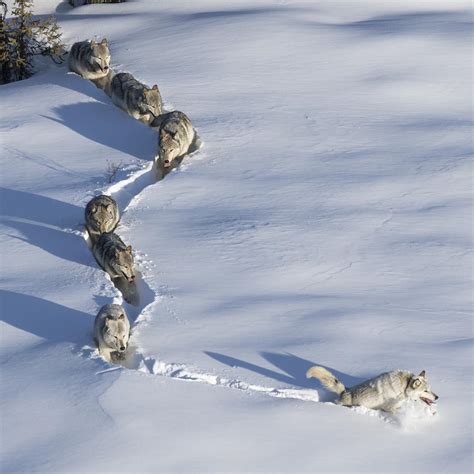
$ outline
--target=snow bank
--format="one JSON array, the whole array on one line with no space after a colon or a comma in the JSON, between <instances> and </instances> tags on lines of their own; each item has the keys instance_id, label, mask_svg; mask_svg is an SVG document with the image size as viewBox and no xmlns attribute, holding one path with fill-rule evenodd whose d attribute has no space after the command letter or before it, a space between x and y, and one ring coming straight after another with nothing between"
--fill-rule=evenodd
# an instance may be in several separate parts
<instances>
[{"instance_id":1,"label":"snow bank","mask_svg":"<svg viewBox=\"0 0 474 474\"><path fill-rule=\"evenodd\" d=\"M156 147L156 133L119 111L95 85L52 65L29 80L1 87L2 207L2 456L4 472L308 471L313 472L470 472L472 464L471 386L466 384L472 377L472 306L470 273L471 223L471 60L469 3L460 1L294 2L140 1L75 8L49 0L36 5L38 15L56 12L67 42L106 36L111 44L113 68L129 71L146 83L158 83L167 108L182 110L191 117L205 146L158 184L149 171ZM93 260L83 236L83 207L99 191L117 197L123 216L118 233L135 248L140 276L140 305L127 307L134 321L133 353L124 367L106 365L90 346L93 320L99 306L122 298ZM347 386L395 367L416 371L425 369L439 399L436 416L410 404L397 418L364 409L347 409L330 404L332 398L304 374L313 363L328 366ZM122 164L115 185L108 184L107 163Z\"/></svg>"}]
</instances>

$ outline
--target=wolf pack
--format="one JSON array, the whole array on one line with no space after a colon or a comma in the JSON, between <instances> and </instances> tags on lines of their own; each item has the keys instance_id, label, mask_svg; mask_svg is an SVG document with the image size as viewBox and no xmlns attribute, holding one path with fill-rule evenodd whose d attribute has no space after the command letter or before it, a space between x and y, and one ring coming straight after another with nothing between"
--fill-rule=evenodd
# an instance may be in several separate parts
<instances>
[{"instance_id":1,"label":"wolf pack","mask_svg":"<svg viewBox=\"0 0 474 474\"><path fill-rule=\"evenodd\" d=\"M104 39L99 42L88 40L75 43L69 53L69 69L86 79L90 80L108 96L115 105L137 120L157 131L157 152L154 159L154 168L157 179L163 178L185 156L199 147L200 141L189 118L181 111L164 111L162 100L158 85L147 86L127 72L114 72L110 66L111 56L108 41ZM326 367L314 366L307 371L306 377L318 379L324 387L338 396L336 403L345 406L361 406L393 413L397 412L406 400L415 400L430 406L439 398L432 390L424 370L417 375L409 371L397 370L387 372L352 387L346 387ZM115 231L120 219L118 205L111 196L100 195L93 198L85 207L85 226L90 239L92 252L99 266L107 273L118 288L134 284L135 276L132 246L127 246ZM130 336L130 323L123 306L115 304L106 304L99 310L94 323L94 340L102 357L109 362L125 359Z\"/></svg>"},{"instance_id":2,"label":"wolf pack","mask_svg":"<svg viewBox=\"0 0 474 474\"><path fill-rule=\"evenodd\" d=\"M161 179L188 153L199 147L200 141L189 118L183 112L177 111L164 112L161 94L157 84L149 87L138 80L129 72L116 72L110 67L111 55L107 38L100 41L90 40L74 43L69 51L68 65L70 70L91 81L107 95L115 105L135 119L157 131L157 152L155 156L153 169L157 179ZM126 301L131 302L129 298L135 281L134 261L132 247L125 244L121 238L115 231L120 219L119 209L116 201L110 196L102 194L91 199L87 204L85 210L85 227L88 234L93 255L97 263L110 277L115 286L121 290ZM116 304L107 304L101 308L94 322L94 339L101 355L109 362L125 359L130 333L130 324L124 308Z\"/></svg>"}]
</instances>

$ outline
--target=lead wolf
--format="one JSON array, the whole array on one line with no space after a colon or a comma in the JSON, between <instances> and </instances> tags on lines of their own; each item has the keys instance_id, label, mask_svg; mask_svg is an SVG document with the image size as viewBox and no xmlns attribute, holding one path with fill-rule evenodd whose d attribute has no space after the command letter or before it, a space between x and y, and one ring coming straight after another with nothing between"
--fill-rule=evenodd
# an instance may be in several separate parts
<instances>
[{"instance_id":1,"label":"lead wolf","mask_svg":"<svg viewBox=\"0 0 474 474\"><path fill-rule=\"evenodd\" d=\"M150 88L137 80L129 73L117 73L111 79L110 86L104 88L105 92L110 96L113 103L133 117L148 125L162 112L162 99L157 85L155 84Z\"/></svg>"},{"instance_id":2,"label":"lead wolf","mask_svg":"<svg viewBox=\"0 0 474 474\"><path fill-rule=\"evenodd\" d=\"M133 266L134 264L131 246L126 246L120 237L116 234L111 232L101 234L93 245L92 250L94 257L101 268L109 274L112 279L125 279L130 283L134 282L135 276Z\"/></svg>"},{"instance_id":3,"label":"lead wolf","mask_svg":"<svg viewBox=\"0 0 474 474\"><path fill-rule=\"evenodd\" d=\"M99 195L90 200L86 206L85 211L85 224L92 243L94 243L102 233L111 232L115 229L119 221L119 212L117 204L115 200L109 196L105 195Z\"/></svg>"},{"instance_id":4,"label":"lead wolf","mask_svg":"<svg viewBox=\"0 0 474 474\"><path fill-rule=\"evenodd\" d=\"M103 357L109 362L119 359L124 359L130 336L130 323L123 307L116 304L107 304L101 308L95 319L94 326L94 340L102 357Z\"/></svg>"},{"instance_id":5,"label":"lead wolf","mask_svg":"<svg viewBox=\"0 0 474 474\"><path fill-rule=\"evenodd\" d=\"M433 393L427 381L426 374L424 370L417 376L410 372L399 370L388 372L350 388L346 388L333 374L323 367L315 366L308 370L306 374L307 378L313 377L319 379L325 388L339 395L338 404L345 406L361 406L393 413L397 411L405 400L420 400L430 406L440 397Z\"/></svg>"},{"instance_id":6,"label":"lead wolf","mask_svg":"<svg viewBox=\"0 0 474 474\"><path fill-rule=\"evenodd\" d=\"M200 142L189 118L182 112L178 111L174 111L162 115L156 118L151 125L154 128L158 129L158 152L155 159L157 174L163 174L167 169L171 168L173 160L182 156L196 149L200 146Z\"/></svg>"},{"instance_id":7,"label":"lead wolf","mask_svg":"<svg viewBox=\"0 0 474 474\"><path fill-rule=\"evenodd\" d=\"M70 51L68 61L69 69L86 79L96 80L105 76L109 73L110 55L107 39L104 38L99 44L93 40L74 43Z\"/></svg>"}]
</instances>

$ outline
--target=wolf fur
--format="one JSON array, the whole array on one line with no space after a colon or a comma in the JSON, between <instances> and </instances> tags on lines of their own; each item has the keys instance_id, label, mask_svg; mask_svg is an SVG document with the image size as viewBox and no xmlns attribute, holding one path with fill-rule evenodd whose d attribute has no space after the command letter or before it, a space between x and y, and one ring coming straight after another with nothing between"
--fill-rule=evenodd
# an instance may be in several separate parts
<instances>
[{"instance_id":1,"label":"wolf fur","mask_svg":"<svg viewBox=\"0 0 474 474\"><path fill-rule=\"evenodd\" d=\"M110 97L110 95L111 83L115 75L115 73L112 68L109 67L107 75L101 77L97 79L91 79L91 83L92 81L96 86L98 88L104 91L104 93Z\"/></svg>"},{"instance_id":2,"label":"wolf fur","mask_svg":"<svg viewBox=\"0 0 474 474\"><path fill-rule=\"evenodd\" d=\"M307 378L313 377L319 379L323 386L329 390L339 395L337 403L346 406L361 406L393 413L397 411L405 400L420 400L429 405L433 404L439 397L434 393L427 381L426 374L424 370L417 376L410 372L401 370L396 370L388 372L350 388L346 388L333 374L323 367L315 366L308 370L306 374Z\"/></svg>"},{"instance_id":3,"label":"wolf fur","mask_svg":"<svg viewBox=\"0 0 474 474\"><path fill-rule=\"evenodd\" d=\"M94 327L94 340L99 350L99 353L109 362L119 359L123 359L127 349L130 336L130 324L124 308L117 304L107 304L102 307L95 318Z\"/></svg>"},{"instance_id":4,"label":"wolf fur","mask_svg":"<svg viewBox=\"0 0 474 474\"><path fill-rule=\"evenodd\" d=\"M93 243L97 240L100 234L107 232L112 232L116 227L119 221L119 212L117 204L115 200L109 196L105 195L99 195L90 200L86 206L85 211L85 222L86 228Z\"/></svg>"},{"instance_id":5,"label":"wolf fur","mask_svg":"<svg viewBox=\"0 0 474 474\"><path fill-rule=\"evenodd\" d=\"M107 75L109 71L110 55L107 39L104 38L99 44L95 40L78 42L74 43L70 51L68 61L69 69L86 79L95 80Z\"/></svg>"},{"instance_id":6,"label":"wolf fur","mask_svg":"<svg viewBox=\"0 0 474 474\"><path fill-rule=\"evenodd\" d=\"M110 96L113 103L133 117L148 125L162 112L162 99L157 85L155 84L150 88L137 80L129 73L116 73L111 80L110 88L105 90Z\"/></svg>"},{"instance_id":7,"label":"wolf fur","mask_svg":"<svg viewBox=\"0 0 474 474\"><path fill-rule=\"evenodd\" d=\"M151 126L158 129L158 152L155 161L157 170L163 171L171 167L173 160L184 155L189 152L196 139L196 133L189 118L182 112L178 111L174 111L162 115L153 121Z\"/></svg>"},{"instance_id":8,"label":"wolf fur","mask_svg":"<svg viewBox=\"0 0 474 474\"><path fill-rule=\"evenodd\" d=\"M120 237L116 234L111 232L101 234L93 245L92 250L94 256L97 262L102 269L109 274L112 279L121 278L125 278L130 284L135 280L134 263L131 246L126 246Z\"/></svg>"},{"instance_id":9,"label":"wolf fur","mask_svg":"<svg viewBox=\"0 0 474 474\"><path fill-rule=\"evenodd\" d=\"M74 7L76 7L88 4L97 4L116 3L120 3L126 0L69 0L69 4Z\"/></svg>"}]
</instances>

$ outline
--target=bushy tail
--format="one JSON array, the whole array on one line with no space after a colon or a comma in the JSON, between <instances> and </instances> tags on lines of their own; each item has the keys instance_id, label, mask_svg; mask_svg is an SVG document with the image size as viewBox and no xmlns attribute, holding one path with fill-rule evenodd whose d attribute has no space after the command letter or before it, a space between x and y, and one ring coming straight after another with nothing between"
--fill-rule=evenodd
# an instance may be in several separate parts
<instances>
[{"instance_id":1,"label":"bushy tail","mask_svg":"<svg viewBox=\"0 0 474 474\"><path fill-rule=\"evenodd\" d=\"M346 390L344 385L330 372L326 369L322 367L318 366L313 366L307 371L306 376L308 378L317 378L321 382L323 386L329 390L338 394L339 395Z\"/></svg>"}]
</instances>

